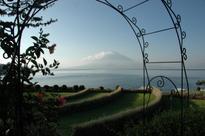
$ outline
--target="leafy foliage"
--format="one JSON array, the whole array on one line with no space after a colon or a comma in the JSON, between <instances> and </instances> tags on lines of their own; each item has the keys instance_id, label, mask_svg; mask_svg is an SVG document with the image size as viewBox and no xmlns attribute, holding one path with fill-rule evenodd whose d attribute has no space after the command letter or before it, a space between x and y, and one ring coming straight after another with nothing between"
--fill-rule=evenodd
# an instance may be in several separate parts
<instances>
[{"instance_id":1,"label":"leafy foliage","mask_svg":"<svg viewBox=\"0 0 205 136\"><path fill-rule=\"evenodd\" d=\"M199 80L196 82L197 83L195 84L200 86L201 85L205 85L205 80Z\"/></svg>"},{"instance_id":2,"label":"leafy foliage","mask_svg":"<svg viewBox=\"0 0 205 136\"><path fill-rule=\"evenodd\" d=\"M59 62L55 60L52 64L48 64L47 60L43 56L43 55L47 49L50 53L50 47L52 47L53 51L56 44L49 46L49 42L48 38L49 34L43 32L43 29L40 29L39 36L33 36L30 38L34 41L32 46L28 47L24 53L21 52L21 42L23 33L26 28L34 27L33 28L46 26L57 21L57 20L51 19L47 21L44 21L43 17L38 15L39 12L45 10L53 5L57 0L0 0L0 16L3 16L0 20L0 48L3 52L3 58L12 61L4 66L4 73L0 75L0 136L11 136L15 135L20 136L24 135L27 136L34 136L38 135L45 136L57 136L56 129L55 113L53 109L55 108L56 102L55 100L51 99L47 102L39 102L40 99L29 95L23 95L23 88L25 84L30 85L34 85L31 81L38 71L45 75L53 75L51 69L58 68ZM43 60L41 64L39 60ZM43 96L39 94L38 97Z\"/></svg>"},{"instance_id":3,"label":"leafy foliage","mask_svg":"<svg viewBox=\"0 0 205 136\"><path fill-rule=\"evenodd\" d=\"M127 126L124 133L120 134L122 135L133 136L139 136L143 135L143 130L145 131L144 135L147 136L157 135L158 136L180 136L181 134L180 113L179 109L178 111L165 111L159 114L160 115L156 115L150 120L146 120L145 126L144 127L142 122L137 125L131 123L131 125ZM186 109L185 114L186 122L185 120L184 129L184 135L189 136L197 135L198 136L203 136L205 133L204 127L205 123L204 121L205 117L205 113L204 109L200 109L189 108L191 109Z\"/></svg>"}]
</instances>

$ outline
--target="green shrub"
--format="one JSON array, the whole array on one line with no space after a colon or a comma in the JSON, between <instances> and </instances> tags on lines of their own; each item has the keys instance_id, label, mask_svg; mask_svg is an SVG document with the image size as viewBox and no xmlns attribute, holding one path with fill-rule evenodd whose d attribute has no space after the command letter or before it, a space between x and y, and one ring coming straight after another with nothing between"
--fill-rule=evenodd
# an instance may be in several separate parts
<instances>
[{"instance_id":1,"label":"green shrub","mask_svg":"<svg viewBox=\"0 0 205 136\"><path fill-rule=\"evenodd\" d=\"M36 91L40 91L41 90L41 86L39 85L35 85L35 89Z\"/></svg>"},{"instance_id":2,"label":"green shrub","mask_svg":"<svg viewBox=\"0 0 205 136\"><path fill-rule=\"evenodd\" d=\"M73 90L78 91L76 90L80 90L79 89L78 85L74 85L73 88Z\"/></svg>"},{"instance_id":3,"label":"green shrub","mask_svg":"<svg viewBox=\"0 0 205 136\"><path fill-rule=\"evenodd\" d=\"M92 135L105 136L112 136L119 135L122 129L124 124L131 120L141 120L143 116L143 111L142 107L140 108L127 110L123 112L106 117L99 119L95 120L91 120L91 121L79 124L73 127L73 131L72 136ZM154 111L159 110L159 106L160 104L160 107L163 102L161 100L161 93L159 90L155 90L151 93L158 98L154 98L156 99L150 103L149 104L148 108L150 113L154 113ZM116 91L114 91L112 97L104 97L104 99L99 99L95 101L93 101L92 106L94 105L98 106L97 105L110 101L108 100L118 99L119 97L117 96L122 95L123 95L121 88L117 88L120 89L120 93L116 93ZM121 136L124 136L128 133L125 133ZM89 107L90 105L86 106Z\"/></svg>"},{"instance_id":4,"label":"green shrub","mask_svg":"<svg viewBox=\"0 0 205 136\"><path fill-rule=\"evenodd\" d=\"M101 89L99 90L104 90L104 87L102 86L98 87Z\"/></svg>"},{"instance_id":5,"label":"green shrub","mask_svg":"<svg viewBox=\"0 0 205 136\"><path fill-rule=\"evenodd\" d=\"M196 85L205 85L205 80L198 80L196 83Z\"/></svg>"},{"instance_id":6,"label":"green shrub","mask_svg":"<svg viewBox=\"0 0 205 136\"><path fill-rule=\"evenodd\" d=\"M44 87L42 87L46 90L44 91L49 91L49 87L50 88L48 85L44 85Z\"/></svg>"},{"instance_id":7,"label":"green shrub","mask_svg":"<svg viewBox=\"0 0 205 136\"><path fill-rule=\"evenodd\" d=\"M79 88L79 90L84 90L85 88L85 86L84 85L80 85Z\"/></svg>"},{"instance_id":8,"label":"green shrub","mask_svg":"<svg viewBox=\"0 0 205 136\"><path fill-rule=\"evenodd\" d=\"M59 91L59 86L58 85L54 85L53 87L53 91Z\"/></svg>"},{"instance_id":9,"label":"green shrub","mask_svg":"<svg viewBox=\"0 0 205 136\"><path fill-rule=\"evenodd\" d=\"M82 111L94 108L105 104L111 101L116 98L118 98L119 95L121 95L121 88L117 88L119 89L114 91L115 92L110 93L107 95L91 99L78 102L73 103L69 103L67 104L63 107L59 109L59 111L61 114L65 114L72 113L78 111ZM82 96L83 95L87 95L85 94L90 93L89 90L85 89L87 90L80 91L80 92L75 94L71 96L65 97L65 99L68 99L66 100L77 98Z\"/></svg>"},{"instance_id":10,"label":"green shrub","mask_svg":"<svg viewBox=\"0 0 205 136\"><path fill-rule=\"evenodd\" d=\"M147 136L157 135L158 136L180 136L181 134L181 120L180 115L181 115L180 111L166 111L159 114L160 115L155 115L151 120L147 120L144 127L142 121L140 124L136 125L131 125L125 128L125 132L120 135L133 136L139 136L143 135L143 126L144 128L144 135ZM205 121L204 123L205 117L205 111L202 109L197 109L199 110L193 109L188 109L185 111L184 126L184 132L183 130L184 135L189 136L195 136L193 135L200 136L204 136L205 132L204 125L205 127Z\"/></svg>"},{"instance_id":11,"label":"green shrub","mask_svg":"<svg viewBox=\"0 0 205 136\"><path fill-rule=\"evenodd\" d=\"M89 90L88 89L84 89L84 90L77 92L72 95L68 96L65 97L66 100L76 99L85 95L89 93Z\"/></svg>"},{"instance_id":12,"label":"green shrub","mask_svg":"<svg viewBox=\"0 0 205 136\"><path fill-rule=\"evenodd\" d=\"M66 90L68 89L67 85L63 85L62 84L61 89L65 91Z\"/></svg>"}]
</instances>

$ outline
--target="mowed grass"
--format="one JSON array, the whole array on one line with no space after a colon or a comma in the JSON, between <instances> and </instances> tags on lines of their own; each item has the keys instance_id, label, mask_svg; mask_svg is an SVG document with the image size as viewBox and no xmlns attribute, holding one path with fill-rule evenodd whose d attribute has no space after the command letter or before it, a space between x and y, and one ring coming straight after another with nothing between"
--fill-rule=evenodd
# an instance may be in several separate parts
<instances>
[{"instance_id":1,"label":"mowed grass","mask_svg":"<svg viewBox=\"0 0 205 136\"><path fill-rule=\"evenodd\" d=\"M69 96L75 94L77 92L61 92L57 93L54 93L59 95L62 96Z\"/></svg>"},{"instance_id":2,"label":"mowed grass","mask_svg":"<svg viewBox=\"0 0 205 136\"><path fill-rule=\"evenodd\" d=\"M191 101L191 105L192 105L198 108L205 108L205 100L200 100L192 99Z\"/></svg>"},{"instance_id":3,"label":"mowed grass","mask_svg":"<svg viewBox=\"0 0 205 136\"><path fill-rule=\"evenodd\" d=\"M97 98L95 97L100 97L104 95L107 95L109 93L104 93L94 92L90 92L83 95L79 95L78 97L71 98L67 100L67 103L72 103L84 101L90 99Z\"/></svg>"},{"instance_id":4,"label":"mowed grass","mask_svg":"<svg viewBox=\"0 0 205 136\"><path fill-rule=\"evenodd\" d=\"M97 119L118 113L126 110L138 107L143 105L143 94L133 93L124 93L116 99L112 101L112 103L87 111L70 114L68 116L62 117L59 120L59 126L58 128L61 135L62 133L62 136L67 136L71 135L71 129L72 125L75 125L80 123L89 121ZM151 101L156 97L152 95L151 94L150 101ZM146 100L148 100L148 95L146 95Z\"/></svg>"},{"instance_id":5,"label":"mowed grass","mask_svg":"<svg viewBox=\"0 0 205 136\"><path fill-rule=\"evenodd\" d=\"M184 102L183 100L184 108L191 108L198 109L205 108L205 100L195 99L190 99L188 102L185 98ZM173 105L172 106L173 110L180 110L181 108L181 99L179 98L174 98L173 101ZM189 107L188 105L189 103Z\"/></svg>"},{"instance_id":6,"label":"mowed grass","mask_svg":"<svg viewBox=\"0 0 205 136\"><path fill-rule=\"evenodd\" d=\"M43 93L47 96L69 96L74 94L77 92L44 92L43 90ZM27 92L32 95L36 95L39 91L35 91L37 92Z\"/></svg>"}]
</instances>

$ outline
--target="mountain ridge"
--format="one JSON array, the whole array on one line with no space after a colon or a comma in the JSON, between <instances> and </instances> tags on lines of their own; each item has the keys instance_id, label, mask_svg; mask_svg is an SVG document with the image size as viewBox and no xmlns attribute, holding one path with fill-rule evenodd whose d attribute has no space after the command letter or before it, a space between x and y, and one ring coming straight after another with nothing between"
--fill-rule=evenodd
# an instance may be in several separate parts
<instances>
[{"instance_id":1,"label":"mountain ridge","mask_svg":"<svg viewBox=\"0 0 205 136\"><path fill-rule=\"evenodd\" d=\"M139 64L138 62L133 60L130 58L115 51L104 51L93 55L82 58L83 65L71 67L69 68L74 69L130 69L137 68L138 64Z\"/></svg>"}]
</instances>

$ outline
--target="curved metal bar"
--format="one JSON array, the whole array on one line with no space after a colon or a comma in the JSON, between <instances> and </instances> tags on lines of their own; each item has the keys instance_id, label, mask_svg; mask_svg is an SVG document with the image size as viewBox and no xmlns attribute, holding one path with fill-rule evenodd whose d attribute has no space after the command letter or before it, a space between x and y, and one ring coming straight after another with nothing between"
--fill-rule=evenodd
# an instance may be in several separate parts
<instances>
[{"instance_id":1,"label":"curved metal bar","mask_svg":"<svg viewBox=\"0 0 205 136\"><path fill-rule=\"evenodd\" d=\"M144 35L142 35L146 32L145 31L144 29L140 29L137 25L136 22L136 18L133 17L131 20L127 15L123 13L123 8L120 4L117 9L115 6L114 6L107 0L101 1L103 0L95 0L97 1L104 4L109 7L110 7L119 13L126 21L130 27L134 34L137 39L137 40L139 44L143 59L143 68L144 66L143 71L144 69L143 74L143 86L145 90L146 84L145 86L146 82L146 79L147 79L148 82L149 80L149 76L146 64L147 63L149 62L148 55L149 54L145 53L145 48L149 47L148 46L148 42L145 42ZM135 27L138 31L138 34L135 29ZM139 38L141 37L142 43ZM145 79L145 75L146 77Z\"/></svg>"},{"instance_id":2,"label":"curved metal bar","mask_svg":"<svg viewBox=\"0 0 205 136\"><path fill-rule=\"evenodd\" d=\"M161 75L158 76L152 77L149 81L146 87L146 90L148 90L152 89L151 83L153 82L151 81L157 80L155 79L160 78L157 82L157 87L162 88L165 86L165 79L171 83L173 85L174 89L179 97L179 94L180 96L179 91L176 85L169 77ZM149 97L147 101L147 105L146 105L147 107L150 100L150 94ZM172 95L173 90L172 88L171 93Z\"/></svg>"},{"instance_id":3,"label":"curved metal bar","mask_svg":"<svg viewBox=\"0 0 205 136\"><path fill-rule=\"evenodd\" d=\"M145 117L145 95L146 91L150 89L151 87L151 82L153 82L153 80L159 79L157 82L157 87L162 88L165 84L165 80L169 81L173 86L179 96L179 91L175 83L168 77L161 75L156 76L150 79L147 67L147 63L149 63L148 55L145 51L149 44L148 42L145 42L144 36L151 34L159 33L161 32L170 30L175 29L176 35L177 38L180 51L180 56L181 60L176 62L180 64L181 64L181 115L181 124L182 128L181 135L183 135L183 97L184 81L186 84L186 88L188 92L188 102L189 100L189 85L187 73L185 65L185 61L187 60L186 48L183 47L183 41L186 36L186 32L182 31L181 24L181 17L180 15L176 15L174 11L172 9L172 1L170 0L161 0L170 18L173 25L173 27L171 27L147 33L146 34L145 29L140 29L136 23L137 21L135 17L131 18L126 15L125 12L130 10L133 9L139 5L141 5L144 3L148 2L150 0L146 0L127 9L123 10L123 6L122 5L118 5L118 7L116 7L111 3L107 0L95 0L113 9L119 13L126 21L130 27L134 34L139 44L143 59L143 86L145 91L144 90L143 105L144 113L143 117ZM147 102L147 106L149 102L151 94L150 94ZM169 61L164 62L166 63L170 63ZM172 63L176 63L172 61L171 63ZM154 62L149 62L152 63L156 63ZM185 77L185 82L184 80ZM146 83L147 80L147 85Z\"/></svg>"},{"instance_id":4,"label":"curved metal bar","mask_svg":"<svg viewBox=\"0 0 205 136\"><path fill-rule=\"evenodd\" d=\"M136 7L141 5L149 1L150 0L144 0L144 1L137 4L128 8L123 11L124 12L126 12L134 8L136 8Z\"/></svg>"},{"instance_id":5,"label":"curved metal bar","mask_svg":"<svg viewBox=\"0 0 205 136\"><path fill-rule=\"evenodd\" d=\"M183 39L185 39L186 35L186 34L183 30L182 32L181 24L180 26L181 19L180 15L176 15L172 9L171 10L171 5L170 5L167 0L167 3L165 0L161 0L165 7L171 19L174 26L175 26L176 36L177 34L178 43L180 48L181 58L181 89L183 90L184 86L184 78L185 76L185 80L188 92L188 106L189 104L189 86L187 74L186 69L184 62L187 60L186 50L187 49L183 47ZM181 92L181 129L180 127L181 135L183 136L184 134L184 104L183 91L182 91ZM170 3L170 0L169 1Z\"/></svg>"},{"instance_id":6,"label":"curved metal bar","mask_svg":"<svg viewBox=\"0 0 205 136\"><path fill-rule=\"evenodd\" d=\"M164 79L168 80L173 86L174 88L177 92L178 94L179 92L179 91L176 85L169 77L161 75L157 76L156 76L150 79L146 87L147 91L148 90L153 87L151 85L151 84L153 80L158 79L156 78L160 78L161 79L157 81L157 87L162 88L165 86L165 82Z\"/></svg>"},{"instance_id":7,"label":"curved metal bar","mask_svg":"<svg viewBox=\"0 0 205 136\"><path fill-rule=\"evenodd\" d=\"M165 7L168 13L175 28L176 33L178 41L179 46L180 48L181 58L182 70L182 74L181 76L182 78L185 77L187 90L188 90L188 97L189 95L189 87L188 78L185 65L184 63L187 59L186 50L187 49L183 47L183 40L185 39L186 35L187 34L183 31L182 30L180 22L181 22L181 18L180 16L175 14L173 10L172 10L170 5L164 0L161 0ZM182 84L182 88L184 88L183 85L183 81ZM179 28L179 32L178 30Z\"/></svg>"}]
</instances>

